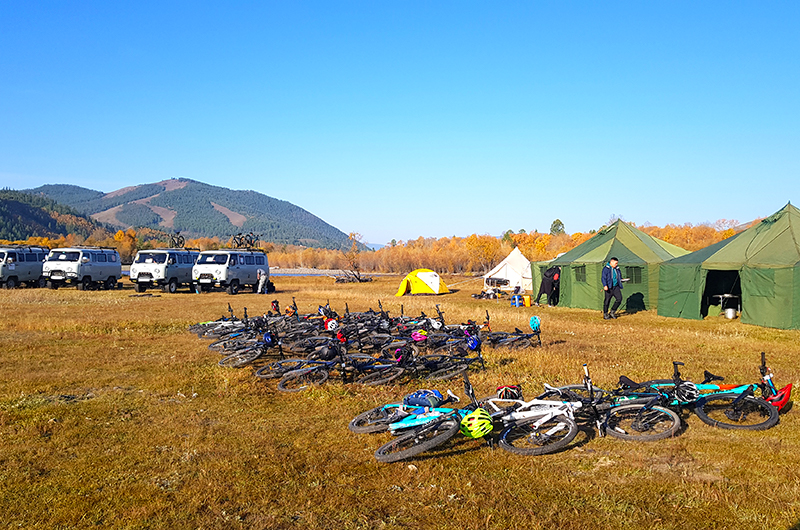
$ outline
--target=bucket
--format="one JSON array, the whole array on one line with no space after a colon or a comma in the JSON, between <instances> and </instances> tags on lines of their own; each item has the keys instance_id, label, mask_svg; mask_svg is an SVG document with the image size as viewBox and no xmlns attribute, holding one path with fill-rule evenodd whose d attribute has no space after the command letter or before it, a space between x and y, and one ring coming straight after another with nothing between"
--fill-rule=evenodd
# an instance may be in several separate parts
<instances>
[{"instance_id":1,"label":"bucket","mask_svg":"<svg viewBox=\"0 0 800 530\"><path fill-rule=\"evenodd\" d=\"M728 308L726 309L725 310L725 317L728 319L734 319L736 318L736 314L737 312L735 308Z\"/></svg>"},{"instance_id":2,"label":"bucket","mask_svg":"<svg viewBox=\"0 0 800 530\"><path fill-rule=\"evenodd\" d=\"M523 303L524 307L531 307L531 296L529 295L523 295Z\"/></svg>"}]
</instances>

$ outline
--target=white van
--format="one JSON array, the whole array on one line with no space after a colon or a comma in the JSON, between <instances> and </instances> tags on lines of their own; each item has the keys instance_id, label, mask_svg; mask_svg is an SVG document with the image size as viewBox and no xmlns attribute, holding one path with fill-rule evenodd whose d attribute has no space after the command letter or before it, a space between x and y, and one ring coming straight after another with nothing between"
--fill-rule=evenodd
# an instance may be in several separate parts
<instances>
[{"instance_id":1,"label":"white van","mask_svg":"<svg viewBox=\"0 0 800 530\"><path fill-rule=\"evenodd\" d=\"M179 248L159 248L161 249L142 250L138 251L130 268L130 279L135 285L135 291L139 293L145 292L147 288L159 286L166 292L175 293L180 286L186 285L191 286L192 282L192 269L199 254L199 250Z\"/></svg>"},{"instance_id":2,"label":"white van","mask_svg":"<svg viewBox=\"0 0 800 530\"><path fill-rule=\"evenodd\" d=\"M17 288L23 281L29 286L36 286L43 287L45 283L42 273L43 263L50 249L39 247L16 246L0 247L0 284L7 289Z\"/></svg>"},{"instance_id":3,"label":"white van","mask_svg":"<svg viewBox=\"0 0 800 530\"><path fill-rule=\"evenodd\" d=\"M119 253L114 248L88 247L72 247L70 248L58 248L51 250L43 266L43 274L49 288L55 289L66 284L74 284L78 290L86 290L96 287L103 287L107 289L117 288L117 283L121 278L121 266Z\"/></svg>"},{"instance_id":4,"label":"white van","mask_svg":"<svg viewBox=\"0 0 800 530\"><path fill-rule=\"evenodd\" d=\"M209 291L215 286L226 289L229 294L237 294L242 286L250 285L254 293L257 291L257 270L262 269L268 276L269 270L267 255L261 251L240 249L232 250L218 250L201 252L192 270L192 281L194 288L197 293Z\"/></svg>"}]
</instances>

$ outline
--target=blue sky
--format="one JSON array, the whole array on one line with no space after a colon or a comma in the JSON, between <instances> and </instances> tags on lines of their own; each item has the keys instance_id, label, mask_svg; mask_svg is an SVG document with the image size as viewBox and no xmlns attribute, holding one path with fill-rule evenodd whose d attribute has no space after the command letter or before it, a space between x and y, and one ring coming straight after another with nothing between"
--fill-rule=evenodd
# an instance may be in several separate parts
<instances>
[{"instance_id":1,"label":"blue sky","mask_svg":"<svg viewBox=\"0 0 800 530\"><path fill-rule=\"evenodd\" d=\"M180 176L235 189L251 189L297 204L345 232L358 231L370 242L535 229L546 232L555 218L561 219L569 233L601 227L613 214L638 224L699 223L725 218L745 221L769 215L790 201L800 205L800 4L789 2L228 2L41 2L0 2L0 185L20 189L48 183L68 183L105 191Z\"/></svg>"}]
</instances>

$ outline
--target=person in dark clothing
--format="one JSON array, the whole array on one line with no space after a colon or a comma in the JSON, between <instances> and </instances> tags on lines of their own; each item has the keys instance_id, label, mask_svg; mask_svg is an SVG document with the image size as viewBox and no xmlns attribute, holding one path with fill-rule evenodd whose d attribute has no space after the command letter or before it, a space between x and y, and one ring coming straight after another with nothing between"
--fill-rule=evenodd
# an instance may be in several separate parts
<instances>
[{"instance_id":1,"label":"person in dark clothing","mask_svg":"<svg viewBox=\"0 0 800 530\"><path fill-rule=\"evenodd\" d=\"M559 280L560 272L560 267L554 266L547 269L543 274L542 280L538 294L535 300L535 303L538 307L542 294L546 295L547 306L551 306L555 304L554 292Z\"/></svg>"},{"instance_id":2,"label":"person in dark clothing","mask_svg":"<svg viewBox=\"0 0 800 530\"><path fill-rule=\"evenodd\" d=\"M611 257L608 263L603 267L601 278L605 296L603 307L603 319L617 319L616 311L622 303L622 283L621 272L618 266L618 259L615 257ZM612 296L615 300L609 313L609 306Z\"/></svg>"}]
</instances>

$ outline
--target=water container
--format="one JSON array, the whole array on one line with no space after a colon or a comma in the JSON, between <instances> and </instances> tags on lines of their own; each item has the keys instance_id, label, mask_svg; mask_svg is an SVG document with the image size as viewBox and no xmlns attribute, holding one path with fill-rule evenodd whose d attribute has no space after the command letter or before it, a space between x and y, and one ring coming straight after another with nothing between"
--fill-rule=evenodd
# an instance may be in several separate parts
<instances>
[{"instance_id":1,"label":"water container","mask_svg":"<svg viewBox=\"0 0 800 530\"><path fill-rule=\"evenodd\" d=\"M735 308L729 308L725 309L725 315L727 319L735 319L736 317L737 312Z\"/></svg>"}]
</instances>

